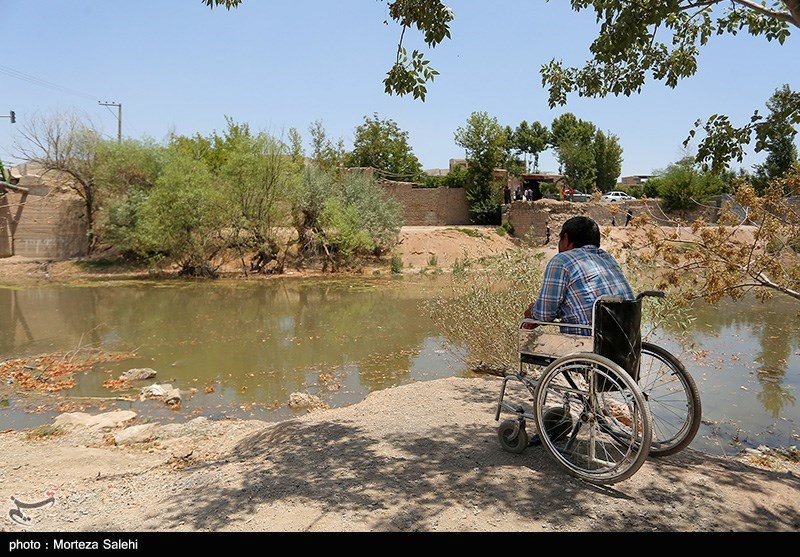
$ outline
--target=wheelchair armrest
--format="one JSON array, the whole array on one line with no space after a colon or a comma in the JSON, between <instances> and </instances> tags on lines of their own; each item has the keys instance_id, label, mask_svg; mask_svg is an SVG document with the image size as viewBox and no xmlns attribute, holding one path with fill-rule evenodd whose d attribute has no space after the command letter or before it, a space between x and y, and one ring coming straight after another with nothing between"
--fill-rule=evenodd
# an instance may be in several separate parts
<instances>
[{"instance_id":1,"label":"wheelchair armrest","mask_svg":"<svg viewBox=\"0 0 800 557\"><path fill-rule=\"evenodd\" d=\"M534 325L534 327L543 326L549 326L568 327L578 329L582 329L591 330L592 326L588 325L577 324L562 322L557 322L543 321L537 320L530 318L525 318L520 322L519 329L524 329L525 324Z\"/></svg>"},{"instance_id":2,"label":"wheelchair armrest","mask_svg":"<svg viewBox=\"0 0 800 557\"><path fill-rule=\"evenodd\" d=\"M619 295L601 295L596 299L595 303L602 302L621 302L623 301L623 297Z\"/></svg>"}]
</instances>

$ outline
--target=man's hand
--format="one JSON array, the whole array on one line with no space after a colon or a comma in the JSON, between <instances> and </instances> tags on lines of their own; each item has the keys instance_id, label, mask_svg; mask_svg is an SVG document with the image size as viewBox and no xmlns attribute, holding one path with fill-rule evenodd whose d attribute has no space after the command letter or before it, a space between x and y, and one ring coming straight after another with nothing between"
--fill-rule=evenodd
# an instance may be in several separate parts
<instances>
[{"instance_id":1,"label":"man's hand","mask_svg":"<svg viewBox=\"0 0 800 557\"><path fill-rule=\"evenodd\" d=\"M531 308L532 310L532 303L524 312L524 318L529 319L533 319L532 313ZM528 330L535 329L538 325L530 323L523 323L521 328Z\"/></svg>"}]
</instances>

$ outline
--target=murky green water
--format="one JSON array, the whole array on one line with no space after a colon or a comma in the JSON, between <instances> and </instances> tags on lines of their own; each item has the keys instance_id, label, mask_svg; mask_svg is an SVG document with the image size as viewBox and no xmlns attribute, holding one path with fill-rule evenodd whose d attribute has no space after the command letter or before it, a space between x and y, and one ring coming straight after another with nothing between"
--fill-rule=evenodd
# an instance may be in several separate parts
<instances>
[{"instance_id":1,"label":"murky green water","mask_svg":"<svg viewBox=\"0 0 800 557\"><path fill-rule=\"evenodd\" d=\"M93 347L116 352L136 352L136 358L101 363L76 377L77 386L62 393L79 403L82 397L106 397L139 391L111 392L101 384L131 368L149 367L157 371L156 382L167 382L185 391L197 390L184 398L179 412L170 411L155 403L145 405L147 413L160 420L203 415L215 418L227 416L279 419L292 415L286 404L292 392L307 392L318 396L332 407L355 403L372 391L410 382L466 373L462 365L418 305L438 287L424 279L414 284L388 280L315 281L284 279L254 283L234 282L173 283L74 287L57 286L18 290L0 289L0 360ZM47 414L24 414L24 400L7 402L0 410L0 428L26 426L43 421ZM152 384L153 379L136 385Z\"/></svg>"},{"instance_id":2,"label":"murky green water","mask_svg":"<svg viewBox=\"0 0 800 557\"><path fill-rule=\"evenodd\" d=\"M35 407L21 395L0 401L0 429L32 427L49 422L60 410L80 411L82 405L103 397L138 393L138 389L113 393L101 385L131 368L146 367L157 370L156 382L170 383L185 393L179 410L170 410L162 403L104 401L103 408L132 408L151 421L182 420L201 415L213 418L236 417L280 420L301 412L285 405L292 392L306 392L318 396L333 407L359 402L369 392L406 383L469 373L460 361L460 352L446 342L419 304L441 290L442 282L420 277L399 279L331 280L283 279L253 282L176 282L0 289L0 360L93 347L114 352L135 352L135 358L100 363L76 376L77 386L62 393L73 405ZM796 304L775 302L765 305L746 301L699 309L693 330L694 350L684 350L666 333L658 341L676 353L689 369L701 389L705 423L692 447L716 453L736 452L744 445L796 445L799 419L797 388L800 381L800 330ZM495 428L493 412L488 414L486 427Z\"/></svg>"}]
</instances>

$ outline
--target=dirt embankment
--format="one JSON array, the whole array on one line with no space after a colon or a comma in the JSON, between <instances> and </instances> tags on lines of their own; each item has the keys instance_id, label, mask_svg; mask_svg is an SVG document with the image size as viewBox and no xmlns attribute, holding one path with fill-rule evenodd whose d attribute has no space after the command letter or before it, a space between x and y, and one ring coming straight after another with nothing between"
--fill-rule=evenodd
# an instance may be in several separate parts
<instances>
[{"instance_id":1,"label":"dirt embankment","mask_svg":"<svg viewBox=\"0 0 800 557\"><path fill-rule=\"evenodd\" d=\"M475 259L500 253L514 246L514 240L507 235L499 235L495 226L470 226L445 227L402 227L395 253L402 259L402 273L415 273L425 269L449 270L457 260ZM19 257L0 258L0 284L27 284L44 281L57 282L86 279L145 278L149 276L149 270L122 265L91 264L93 259L103 259L104 255L100 254L94 258L85 258L78 260L55 261L47 259ZM382 259L369 262L362 268L356 270L362 274L369 274L374 271L389 273L390 259L387 255ZM225 276L243 276L241 261L228 261L220 269ZM288 277L320 274L320 270L310 266L301 270L287 264L285 273Z\"/></svg>"}]
</instances>

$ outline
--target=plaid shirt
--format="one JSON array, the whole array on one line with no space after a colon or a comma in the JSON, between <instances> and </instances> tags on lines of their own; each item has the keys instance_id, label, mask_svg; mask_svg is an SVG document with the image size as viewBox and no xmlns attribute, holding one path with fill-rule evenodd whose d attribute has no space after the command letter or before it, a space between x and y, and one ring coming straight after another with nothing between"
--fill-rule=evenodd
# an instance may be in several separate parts
<instances>
[{"instance_id":1,"label":"plaid shirt","mask_svg":"<svg viewBox=\"0 0 800 557\"><path fill-rule=\"evenodd\" d=\"M593 303L600 295L618 295L627 300L633 300L635 296L620 267L611 255L597 247L588 245L556 254L548 263L545 269L542 286L537 300L531 307L531 313L534 319L551 322L557 319L564 322L591 325ZM574 329L564 327L561 332L571 334L590 335L590 330Z\"/></svg>"}]
</instances>

